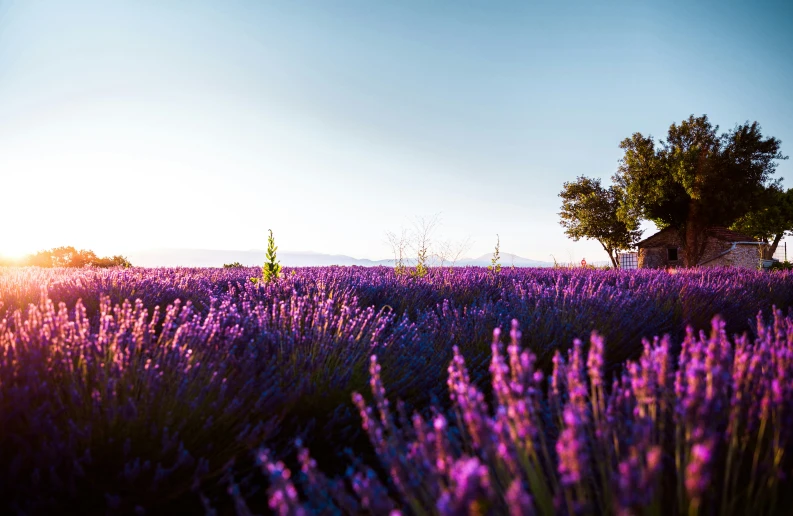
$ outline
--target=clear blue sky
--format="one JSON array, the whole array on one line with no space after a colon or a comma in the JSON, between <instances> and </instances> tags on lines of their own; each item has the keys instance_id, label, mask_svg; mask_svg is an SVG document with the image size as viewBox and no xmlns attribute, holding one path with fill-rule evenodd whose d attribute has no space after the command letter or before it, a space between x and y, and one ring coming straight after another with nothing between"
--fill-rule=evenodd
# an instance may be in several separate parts
<instances>
[{"instance_id":1,"label":"clear blue sky","mask_svg":"<svg viewBox=\"0 0 793 516\"><path fill-rule=\"evenodd\" d=\"M0 0L0 217L4 220L1 244L9 254L71 244L107 253L157 247L220 249L264 248L267 228L273 228L281 250L339 253L374 259L389 256L383 233L409 224L411 217L442 213L438 238L473 238L470 255L489 253L499 232L503 251L537 259L606 260L597 243L568 241L557 221L561 184L581 174L609 178L621 157L618 141L637 131L663 138L670 123L704 113L725 129L747 120L759 120L766 134L781 138L783 153L793 154L793 13L790 2L585 2L269 1L231 2L165 1L104 2ZM786 160L777 170L793 187L793 164Z\"/></svg>"}]
</instances>

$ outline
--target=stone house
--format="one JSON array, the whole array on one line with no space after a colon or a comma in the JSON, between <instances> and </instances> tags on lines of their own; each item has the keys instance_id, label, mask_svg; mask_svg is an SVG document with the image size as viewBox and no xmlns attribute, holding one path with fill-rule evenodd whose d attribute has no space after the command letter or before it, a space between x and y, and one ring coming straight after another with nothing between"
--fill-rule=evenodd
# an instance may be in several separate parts
<instances>
[{"instance_id":1,"label":"stone house","mask_svg":"<svg viewBox=\"0 0 793 516\"><path fill-rule=\"evenodd\" d=\"M723 227L712 227L707 230L707 237L704 254L697 266L707 267L728 266L757 269L761 262L761 250L765 244L747 235L736 232ZM684 266L684 252L681 242L679 232L671 228L667 228L656 233L637 244L638 252L638 268L675 268Z\"/></svg>"}]
</instances>

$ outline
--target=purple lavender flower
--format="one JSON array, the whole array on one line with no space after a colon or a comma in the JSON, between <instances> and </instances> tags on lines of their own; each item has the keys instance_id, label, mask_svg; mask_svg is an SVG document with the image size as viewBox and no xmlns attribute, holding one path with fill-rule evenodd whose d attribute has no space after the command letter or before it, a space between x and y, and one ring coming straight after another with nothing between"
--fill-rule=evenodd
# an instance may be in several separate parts
<instances>
[{"instance_id":1,"label":"purple lavender flower","mask_svg":"<svg viewBox=\"0 0 793 516\"><path fill-rule=\"evenodd\" d=\"M306 512L298 498L297 491L291 480L291 472L280 461L272 462L269 457L268 452L261 449L258 453L258 460L264 472L268 475L271 485L268 491L269 497L269 507L280 516L304 516Z\"/></svg>"},{"instance_id":2,"label":"purple lavender flower","mask_svg":"<svg viewBox=\"0 0 793 516\"><path fill-rule=\"evenodd\" d=\"M505 498L510 512L510 516L533 516L535 513L534 507L531 496L529 496L523 487L520 481L516 479L510 485L506 493Z\"/></svg>"},{"instance_id":3,"label":"purple lavender flower","mask_svg":"<svg viewBox=\"0 0 793 516\"><path fill-rule=\"evenodd\" d=\"M504 270L496 286L492 277L475 268L437 271L414 283L380 269L324 268L291 270L276 284L253 289L245 271L174 269L112 271L0 269L0 417L2 425L0 480L7 495L0 508L30 513L48 510L34 505L32 492L53 506L76 497L77 487L113 479L119 484L97 492L86 505L134 508L143 500L172 495L177 486L192 485L198 498L211 490L217 468L260 446L279 446L284 436L303 431L312 442L354 443L361 421L387 480L358 463L344 479L332 478L302 450L297 454L302 468L295 484L281 463L269 459L277 488L269 497L277 511L374 512L436 512L440 500L450 507L527 512L527 498L539 513L634 509L647 501L685 513L701 502L719 512L773 513L789 489L790 449L793 430L793 320L775 309L772 323L760 316L755 330L744 322L772 301L788 304L793 297L793 275L699 269L674 276L647 271ZM587 357L579 341L569 354L557 353L547 395L535 365L595 328L609 337L609 356L642 355L632 364L605 363L603 341L593 335ZM635 335L676 334L681 303L696 329L719 311L728 325L715 320L709 335L689 330L679 357L670 338L634 342ZM494 322L512 319L506 351L496 331L489 373L481 352L482 337ZM428 399L441 394L448 349L457 346L448 373L452 411L428 406ZM232 503L245 514L249 479L228 483ZM390 401L401 399L418 414L393 416ZM539 358L521 348L518 320L527 322L524 330ZM351 392L366 389L368 367L373 406ZM617 370L610 389L603 388L605 370ZM485 403L487 379L492 380L493 404ZM676 501L665 489L679 479ZM729 332L749 331L746 337L728 338ZM664 486L664 500L656 497L658 483ZM708 477L715 489L702 491Z\"/></svg>"},{"instance_id":4,"label":"purple lavender flower","mask_svg":"<svg viewBox=\"0 0 793 516\"><path fill-rule=\"evenodd\" d=\"M564 427L555 447L559 458L558 470L563 485L568 486L581 483L589 474L589 453L586 435L586 425L585 421L573 405L568 405L564 408L563 415Z\"/></svg>"},{"instance_id":5,"label":"purple lavender flower","mask_svg":"<svg viewBox=\"0 0 793 516\"><path fill-rule=\"evenodd\" d=\"M450 487L442 492L437 502L437 511L443 515L450 515L469 514L476 511L476 506L487 501L493 495L487 468L476 458L462 458L454 462L450 470Z\"/></svg>"},{"instance_id":6,"label":"purple lavender flower","mask_svg":"<svg viewBox=\"0 0 793 516\"><path fill-rule=\"evenodd\" d=\"M591 384L595 387L601 387L603 383L604 351L604 339L595 332L593 332L590 340L591 344L587 360L588 373Z\"/></svg>"},{"instance_id":7,"label":"purple lavender flower","mask_svg":"<svg viewBox=\"0 0 793 516\"><path fill-rule=\"evenodd\" d=\"M685 469L685 485L688 496L695 500L700 500L704 496L710 485L711 481L711 464L713 460L714 442L711 440L693 445L691 451L691 455Z\"/></svg>"}]
</instances>

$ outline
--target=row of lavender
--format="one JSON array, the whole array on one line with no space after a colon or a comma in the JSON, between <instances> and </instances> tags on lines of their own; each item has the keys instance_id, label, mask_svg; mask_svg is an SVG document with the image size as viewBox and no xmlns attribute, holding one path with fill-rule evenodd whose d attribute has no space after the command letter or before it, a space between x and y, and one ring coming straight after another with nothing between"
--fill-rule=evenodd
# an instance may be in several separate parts
<instances>
[{"instance_id":1,"label":"row of lavender","mask_svg":"<svg viewBox=\"0 0 793 516\"><path fill-rule=\"evenodd\" d=\"M401 404L395 414L387 399L376 357L371 358L372 407L357 392L353 398L389 483L385 485L371 468L359 464L348 471L345 479L331 480L318 469L305 447L299 451L301 485L307 501L301 501L290 471L263 449L258 452L259 463L270 480L269 507L279 514L339 513L352 514L510 514L515 516L566 514L791 514L793 501L788 488L793 470L791 438L793 431L793 320L777 312L771 328L758 319L758 339L727 338L722 320L714 318L711 335L687 333L676 368L668 338L644 343L641 358L627 362L621 375L609 385L604 374L604 339L593 332L587 353L579 340L565 358L557 351L546 391L544 374L535 368L536 356L521 349L518 322L513 320L510 343L505 354L498 329L494 333L490 368L494 398L491 412L481 390L474 386L458 349L448 370L448 387L453 407L451 422L439 406L427 420L417 413L410 420ZM247 504L232 484L239 513L248 513Z\"/></svg>"},{"instance_id":2,"label":"row of lavender","mask_svg":"<svg viewBox=\"0 0 793 516\"><path fill-rule=\"evenodd\" d=\"M746 428L729 434L715 414L763 404L765 385L790 385L790 323L779 319L774 337L753 322L758 310L792 305L793 275L714 270L683 273L564 270L505 270L496 276L483 269L435 270L423 279L397 277L388 269L318 268L290 270L275 284L257 287L246 280L252 271L178 269L95 271L0 269L0 504L9 509L27 513L67 508L83 511L150 511L221 506L233 499L243 513L243 502L321 512L382 511L392 506L408 513L468 511L473 503L483 512L532 507L540 513L610 510L628 505L618 497L631 492L666 500L675 493L675 511L697 504L736 514L778 489L786 463L782 417L789 417L789 394L774 394L774 416L736 413ZM717 341L728 348L716 359L704 359L701 375L710 382L716 366L734 376L740 350L760 359L748 388L737 390L733 380L707 387L708 404L681 427L677 410L682 402L668 378L652 380L658 406L652 407L635 379L656 365L622 366L624 359L640 357L642 336L669 333L679 340L686 321L702 327L714 313L724 314L728 332L748 330L761 336L761 343ZM507 327L513 317L527 330L523 341L536 357L537 374L520 376L515 367L529 368L530 354L511 364L513 400L500 391L499 359L488 346L492 327ZM685 480L692 456L712 456L701 469L706 476L730 456L729 481L746 487L746 477L758 484L721 502L689 490ZM295 435L313 451L326 473L338 475L353 461L341 452L346 445L369 466L356 465L342 481L327 481L302 449L305 507L298 507L278 460L294 461ZM618 376L617 384L594 382L582 393L586 381L579 377L582 349L564 367L554 352L597 327L609 343L594 355L598 378ZM351 401L351 392L367 390L372 354L384 368L375 375L375 397L383 418L373 418L358 399L358 411ZM417 409L431 424L416 418L397 429L382 397L381 376L394 399L403 399L405 414ZM267 447L261 458L271 479L269 495L261 489L251 450ZM661 461L640 479L613 473L647 466L652 452ZM702 344L689 337L684 346L685 368ZM670 376L677 348L667 342L662 347ZM723 436L746 437L726 456ZM554 369L548 398L539 372ZM684 369L681 389L700 394ZM747 429L758 421L766 421L758 438ZM487 412L478 387L499 411ZM444 385L450 360L452 400ZM639 487L619 488L619 482L646 482ZM747 393L743 401L725 400L736 392ZM771 513L776 504L753 507ZM468 358L468 371L463 372L460 356ZM492 378L494 390L483 389Z\"/></svg>"}]
</instances>

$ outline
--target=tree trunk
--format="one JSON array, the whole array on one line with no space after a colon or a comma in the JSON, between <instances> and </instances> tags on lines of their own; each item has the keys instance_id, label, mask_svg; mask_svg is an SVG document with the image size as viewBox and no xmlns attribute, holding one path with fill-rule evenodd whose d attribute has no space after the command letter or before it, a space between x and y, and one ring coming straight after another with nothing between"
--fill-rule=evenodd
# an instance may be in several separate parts
<instances>
[{"instance_id":1,"label":"tree trunk","mask_svg":"<svg viewBox=\"0 0 793 516\"><path fill-rule=\"evenodd\" d=\"M698 163L694 175L692 184L689 190L689 206L686 220L685 235L683 240L685 245L684 256L684 265L688 268L697 266L704 253L707 242L707 227L704 215L707 210L703 210L703 193L705 189L708 170L708 156L712 150L711 146L713 142L704 142L704 147L699 150Z\"/></svg>"},{"instance_id":2,"label":"tree trunk","mask_svg":"<svg viewBox=\"0 0 793 516\"><path fill-rule=\"evenodd\" d=\"M772 259L778 247L778 246L784 235L784 232L776 234L773 241L770 246L766 248L764 259Z\"/></svg>"},{"instance_id":3,"label":"tree trunk","mask_svg":"<svg viewBox=\"0 0 793 516\"><path fill-rule=\"evenodd\" d=\"M619 265L616 256L616 252L612 251L610 252L609 253L609 257L611 260L612 264L615 269L619 269Z\"/></svg>"},{"instance_id":4,"label":"tree trunk","mask_svg":"<svg viewBox=\"0 0 793 516\"><path fill-rule=\"evenodd\" d=\"M686 268L694 267L698 264L703 254L706 241L706 229L702 221L700 201L696 199L691 199L689 203L689 210L686 224L684 242L684 264Z\"/></svg>"},{"instance_id":5,"label":"tree trunk","mask_svg":"<svg viewBox=\"0 0 793 516\"><path fill-rule=\"evenodd\" d=\"M619 268L619 266L616 257L616 250L612 249L608 247L602 242L600 242L602 247L607 253L610 259L612 264L615 269Z\"/></svg>"}]
</instances>

